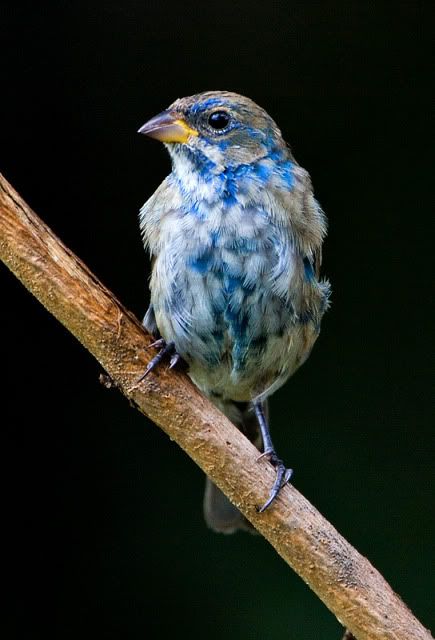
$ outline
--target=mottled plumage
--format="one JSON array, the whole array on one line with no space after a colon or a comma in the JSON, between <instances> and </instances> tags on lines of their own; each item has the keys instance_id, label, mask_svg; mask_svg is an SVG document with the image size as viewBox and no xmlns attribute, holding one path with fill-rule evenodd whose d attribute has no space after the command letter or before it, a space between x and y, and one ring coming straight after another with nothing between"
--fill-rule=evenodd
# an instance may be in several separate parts
<instances>
[{"instance_id":1,"label":"mottled plumage","mask_svg":"<svg viewBox=\"0 0 435 640\"><path fill-rule=\"evenodd\" d=\"M208 92L175 101L167 111L148 122L140 131L165 142L172 161L172 171L140 211L140 223L144 241L153 258L151 285L151 305L143 322L149 330L163 337L189 365L189 374L195 384L242 429L256 417L247 411L253 405L259 410L268 396L281 386L306 359L319 332L321 318L328 304L329 284L318 280L322 245L326 230L325 217L314 197L309 175L294 159L277 126L266 112L249 99L230 92ZM240 515L209 488L206 509L206 520L217 530L231 531L244 524ZM271 462L282 465L271 448ZM254 440L257 430L250 427L248 435ZM225 516L213 518L224 505Z\"/></svg>"}]
</instances>

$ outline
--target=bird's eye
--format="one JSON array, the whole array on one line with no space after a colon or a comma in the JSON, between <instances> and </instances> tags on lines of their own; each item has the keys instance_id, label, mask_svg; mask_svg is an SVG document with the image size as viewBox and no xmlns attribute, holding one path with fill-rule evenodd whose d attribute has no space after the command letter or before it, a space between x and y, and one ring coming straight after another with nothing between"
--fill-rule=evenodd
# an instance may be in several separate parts
<instances>
[{"instance_id":1,"label":"bird's eye","mask_svg":"<svg viewBox=\"0 0 435 640\"><path fill-rule=\"evenodd\" d=\"M222 130L224 129L229 125L230 117L228 113L224 111L216 111L211 114L208 119L208 123L213 129L218 130Z\"/></svg>"}]
</instances>

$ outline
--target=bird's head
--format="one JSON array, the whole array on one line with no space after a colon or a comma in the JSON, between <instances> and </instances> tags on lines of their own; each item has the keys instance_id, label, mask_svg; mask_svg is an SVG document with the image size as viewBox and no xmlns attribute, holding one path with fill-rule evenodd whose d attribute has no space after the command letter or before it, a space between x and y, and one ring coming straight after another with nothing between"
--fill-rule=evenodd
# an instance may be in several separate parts
<instances>
[{"instance_id":1,"label":"bird's head","mask_svg":"<svg viewBox=\"0 0 435 640\"><path fill-rule=\"evenodd\" d=\"M176 100L169 108L147 122L138 131L165 143L175 164L179 161L187 158L202 170L218 173L226 169L251 164L274 153L278 153L286 149L286 145L276 124L268 114L251 100L235 93L220 91L206 92Z\"/></svg>"}]
</instances>

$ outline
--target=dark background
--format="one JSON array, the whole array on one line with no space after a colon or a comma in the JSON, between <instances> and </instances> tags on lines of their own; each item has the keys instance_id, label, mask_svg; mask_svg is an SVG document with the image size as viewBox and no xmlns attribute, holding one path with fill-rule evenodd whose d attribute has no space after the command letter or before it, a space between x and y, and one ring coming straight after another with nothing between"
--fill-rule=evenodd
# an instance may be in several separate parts
<instances>
[{"instance_id":1,"label":"dark background","mask_svg":"<svg viewBox=\"0 0 435 640\"><path fill-rule=\"evenodd\" d=\"M332 308L324 320L322 334L307 365L272 399L272 431L279 453L295 469L294 484L376 566L426 626L433 625L434 556L432 403L429 367L433 321L429 314L433 276L433 160L428 139L429 32L422 2L371 3L251 2L166 3L129 1L105 2L2 3L1 13L2 71L1 170L42 218L140 318L146 309L148 264L138 232L137 211L171 168L163 146L135 134L139 126L178 97L209 89L231 89L250 96L275 117L299 162L311 172L317 196L329 216L330 230L324 253L324 272L333 284ZM98 384L99 366L4 267L0 268L3 456L4 478L3 528L7 531L8 638L162 638L170 635L214 639L340 639L339 623L261 538L240 534L228 538L208 532L201 517L203 475L175 444L131 408L118 393L105 390Z\"/></svg>"}]
</instances>

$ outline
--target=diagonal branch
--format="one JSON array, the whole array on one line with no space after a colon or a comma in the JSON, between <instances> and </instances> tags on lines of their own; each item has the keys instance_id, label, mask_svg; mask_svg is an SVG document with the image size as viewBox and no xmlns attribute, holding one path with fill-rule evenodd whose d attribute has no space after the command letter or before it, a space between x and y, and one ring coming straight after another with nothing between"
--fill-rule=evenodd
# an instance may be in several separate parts
<instances>
[{"instance_id":1,"label":"diagonal branch","mask_svg":"<svg viewBox=\"0 0 435 640\"><path fill-rule=\"evenodd\" d=\"M137 319L119 303L88 269L51 231L31 210L0 174L0 257L10 269L34 295L96 358L125 396L175 440L242 512L358 640L429 640L432 636L413 615L373 566L348 543L293 486L285 486L272 508L262 514L257 513L255 506L264 502L276 474L268 461L257 462L258 451L194 386L184 374L160 369L138 385L137 381L150 358L145 349L153 340L144 331Z\"/></svg>"}]
</instances>

